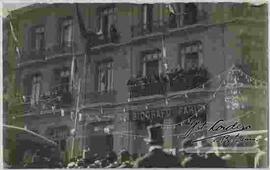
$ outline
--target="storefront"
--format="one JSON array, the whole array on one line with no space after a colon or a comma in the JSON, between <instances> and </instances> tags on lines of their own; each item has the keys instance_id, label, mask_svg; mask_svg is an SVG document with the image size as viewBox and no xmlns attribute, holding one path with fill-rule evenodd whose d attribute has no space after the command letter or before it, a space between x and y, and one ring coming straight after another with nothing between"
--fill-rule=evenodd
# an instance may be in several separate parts
<instances>
[{"instance_id":1,"label":"storefront","mask_svg":"<svg viewBox=\"0 0 270 170\"><path fill-rule=\"evenodd\" d=\"M109 152L113 150L113 136L110 132L113 127L113 121L111 120L100 120L95 122L90 122L86 124L84 128L84 132L85 140L81 142L83 142L83 148L87 149L88 148L89 148L92 154L97 154L100 156L104 156Z\"/></svg>"},{"instance_id":2,"label":"storefront","mask_svg":"<svg viewBox=\"0 0 270 170\"><path fill-rule=\"evenodd\" d=\"M163 125L164 148L172 150L176 149L181 147L181 141L187 134L189 138L197 138L205 134L205 130L197 131L199 132L188 133L192 123L196 121L202 122L202 123L206 121L206 115L208 111L208 105L204 103L197 103L193 104L179 105L174 106L153 108L154 109L140 110L133 110L129 112L129 119L132 129L132 135L129 137L132 138L132 145L131 152L139 155L147 152L148 147L144 141L144 138L147 137L147 126L152 124L159 123Z\"/></svg>"}]
</instances>

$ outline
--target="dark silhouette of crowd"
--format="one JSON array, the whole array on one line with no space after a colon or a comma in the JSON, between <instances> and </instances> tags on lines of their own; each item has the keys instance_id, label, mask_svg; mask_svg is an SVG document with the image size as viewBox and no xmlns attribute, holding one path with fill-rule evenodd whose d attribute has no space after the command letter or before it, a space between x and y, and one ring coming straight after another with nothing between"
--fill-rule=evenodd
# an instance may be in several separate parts
<instances>
[{"instance_id":1,"label":"dark silhouette of crowd","mask_svg":"<svg viewBox=\"0 0 270 170\"><path fill-rule=\"evenodd\" d=\"M163 146L164 143L162 135L162 129L160 125L152 125L148 127L148 133L149 137L144 140L149 145L149 149L147 153L138 157L138 154L131 155L126 149L122 150L118 155L112 151L108 153L105 157L100 157L97 153L88 158L77 157L79 158L71 160L67 167L70 168L219 168L238 167L240 164L230 164L234 161L233 159L239 160L239 157L243 157L247 155L247 153L234 155L231 153L227 153L219 150L217 142L211 142L202 139L195 142L187 138L182 141L182 149L180 149L178 153L174 154L164 151ZM261 136L256 136L256 142L254 148L259 151L252 156L254 164L247 165L247 161L244 165L244 167L266 167L266 156L265 147L263 150L263 141L265 144L265 139Z\"/></svg>"},{"instance_id":2,"label":"dark silhouette of crowd","mask_svg":"<svg viewBox=\"0 0 270 170\"><path fill-rule=\"evenodd\" d=\"M133 163L137 157L134 155L130 155L130 153L126 150L122 150L118 156L115 152L111 151L106 154L106 156L103 156L103 157L96 153L87 157L84 158L80 156L75 159L71 159L70 163L68 163L67 168L131 168L133 167Z\"/></svg>"},{"instance_id":3,"label":"dark silhouette of crowd","mask_svg":"<svg viewBox=\"0 0 270 170\"><path fill-rule=\"evenodd\" d=\"M164 150L163 146L164 144L162 128L160 124L148 126L148 138L143 139L149 146L149 151L142 155L135 153L131 154L125 149L121 150L117 155L113 150L104 155L100 155L92 152L89 148L83 152L82 156L70 159L69 163L64 164L56 155L56 151L49 152L46 156L38 148L31 157L30 162L25 163L23 167L26 168L221 168L236 167L263 168L267 166L267 153L266 149L267 137L259 135L255 138L255 142L253 148L257 151L254 153L245 152L241 153L227 153L221 150L218 146L219 145L217 141L211 141L205 140L202 137L194 141L190 139L186 138L182 141L182 148L174 153ZM243 163L241 159L245 160Z\"/></svg>"},{"instance_id":4,"label":"dark silhouette of crowd","mask_svg":"<svg viewBox=\"0 0 270 170\"><path fill-rule=\"evenodd\" d=\"M204 66L198 67L194 65L188 69L185 70L178 65L177 67L170 70L166 73L159 74L151 73L145 75L145 76L140 73L135 77L130 78L127 83L130 92L132 97L144 96L154 94L162 94L167 90L173 91L186 90L198 87L204 83L209 79L209 75L207 70ZM155 91L151 91L152 88Z\"/></svg>"},{"instance_id":5,"label":"dark silhouette of crowd","mask_svg":"<svg viewBox=\"0 0 270 170\"><path fill-rule=\"evenodd\" d=\"M63 168L64 166L64 164L55 153L47 151L47 155L39 149L37 149L34 154L33 154L31 159L30 162L25 162L23 166L25 168Z\"/></svg>"}]
</instances>

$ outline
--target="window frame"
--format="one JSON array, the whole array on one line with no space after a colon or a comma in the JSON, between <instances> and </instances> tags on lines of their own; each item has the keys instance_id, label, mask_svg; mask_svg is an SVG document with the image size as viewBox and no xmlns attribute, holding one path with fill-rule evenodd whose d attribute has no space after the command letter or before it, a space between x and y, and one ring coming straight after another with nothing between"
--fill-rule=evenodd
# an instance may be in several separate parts
<instances>
[{"instance_id":1,"label":"window frame","mask_svg":"<svg viewBox=\"0 0 270 170\"><path fill-rule=\"evenodd\" d=\"M58 22L59 26L59 32L58 30L59 35L58 42L60 47L72 47L72 44L74 40L73 41L74 35L74 18L71 16L66 16L68 17L64 17L60 18ZM64 38L65 38L64 31L64 26L63 26L65 22L67 22L70 21L70 23L69 23L71 28L70 28L71 30L70 41L65 41Z\"/></svg>"},{"instance_id":2,"label":"window frame","mask_svg":"<svg viewBox=\"0 0 270 170\"><path fill-rule=\"evenodd\" d=\"M46 38L45 25L43 24L39 24L41 25L36 25L31 28L31 37L32 45L31 43L32 50L41 51L45 49L46 45ZM42 29L43 31L43 42L44 40L43 49L41 46L37 47L37 36L38 38L37 34L41 34L42 33L37 33L38 28L39 29Z\"/></svg>"},{"instance_id":3,"label":"window frame","mask_svg":"<svg viewBox=\"0 0 270 170\"><path fill-rule=\"evenodd\" d=\"M150 50L142 52L142 54L141 61L143 66L142 71L143 69L142 76L146 77L145 76L147 75L146 70L147 70L146 66L148 61L153 61L157 60L158 62L158 74L161 74L162 70L162 54L161 50L157 49L153 49L155 50Z\"/></svg>"},{"instance_id":4,"label":"window frame","mask_svg":"<svg viewBox=\"0 0 270 170\"><path fill-rule=\"evenodd\" d=\"M198 53L198 67L200 67L202 66L204 61L203 50L203 43L200 41L190 41L192 42L187 42L179 44L179 53L178 62L182 68L186 70L186 54L197 53Z\"/></svg>"},{"instance_id":5,"label":"window frame","mask_svg":"<svg viewBox=\"0 0 270 170\"><path fill-rule=\"evenodd\" d=\"M115 4L110 4L98 8L97 11L98 21L97 25L98 31L101 31L105 39L108 38L108 39L111 38L110 31L110 27L113 23L116 28L117 28L117 24L116 24L118 19L117 14L118 9L117 8ZM103 17L106 15L108 16L108 21L107 25L108 27L106 32L105 34L103 22ZM112 17L112 21L109 20L110 15ZM105 12L106 14L104 14Z\"/></svg>"},{"instance_id":6,"label":"window frame","mask_svg":"<svg viewBox=\"0 0 270 170\"><path fill-rule=\"evenodd\" d=\"M113 91L114 89L113 69L114 63L113 59L109 58L99 61L96 62L96 89L98 93L108 93ZM107 84L107 88L103 87L105 88L102 90L101 85L101 75L100 75L103 70L106 64L106 66L111 65L108 67L110 68L106 68L107 74L107 82L104 84ZM108 71L109 70L111 71Z\"/></svg>"}]
</instances>

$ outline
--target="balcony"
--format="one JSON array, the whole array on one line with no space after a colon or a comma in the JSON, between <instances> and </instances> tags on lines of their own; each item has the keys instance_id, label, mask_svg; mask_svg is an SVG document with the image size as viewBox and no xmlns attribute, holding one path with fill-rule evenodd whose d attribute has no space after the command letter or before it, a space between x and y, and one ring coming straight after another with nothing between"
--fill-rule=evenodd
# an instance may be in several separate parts
<instances>
[{"instance_id":1,"label":"balcony","mask_svg":"<svg viewBox=\"0 0 270 170\"><path fill-rule=\"evenodd\" d=\"M46 49L46 56L59 55L59 54L72 53L73 51L77 51L77 43L73 42L68 42L61 44L57 44L50 47Z\"/></svg>"},{"instance_id":2,"label":"balcony","mask_svg":"<svg viewBox=\"0 0 270 170\"><path fill-rule=\"evenodd\" d=\"M27 51L23 51L22 54L22 56L19 61L20 64L25 64L31 62L45 61L46 59L53 58L56 56L68 54L72 54L73 51L77 51L77 44L74 42L68 42L61 45L57 44L52 46L45 49L41 49L37 50L35 49Z\"/></svg>"},{"instance_id":3,"label":"balcony","mask_svg":"<svg viewBox=\"0 0 270 170\"><path fill-rule=\"evenodd\" d=\"M25 113L33 112L38 113L47 112L49 111L50 112L54 110L63 108L70 107L73 101L72 94L68 91L63 88L63 85L60 85L53 88L47 92L43 94L41 94L38 100L39 101L33 101L33 99L29 96L23 97L23 101L24 109Z\"/></svg>"},{"instance_id":4,"label":"balcony","mask_svg":"<svg viewBox=\"0 0 270 170\"><path fill-rule=\"evenodd\" d=\"M170 30L176 30L179 28L183 28L192 25L207 23L208 15L207 17L207 12L203 10L199 11L192 5L188 8L192 8L186 11L190 11L183 14L170 15L166 21L157 20L149 23L148 24L140 23L136 25L132 25L131 28L132 37L144 36L149 34L160 33Z\"/></svg>"},{"instance_id":5,"label":"balcony","mask_svg":"<svg viewBox=\"0 0 270 170\"><path fill-rule=\"evenodd\" d=\"M114 90L110 90L112 91L102 92L94 92L86 93L85 98L85 102L88 103L93 103L106 102L110 103L115 101L116 99L116 91Z\"/></svg>"},{"instance_id":6,"label":"balcony","mask_svg":"<svg viewBox=\"0 0 270 170\"><path fill-rule=\"evenodd\" d=\"M133 98L137 97L153 95L158 94L164 94L166 90L166 83L164 82L159 82L155 81L151 82L147 82L142 80L143 78L142 79L138 79L134 84L135 85L129 85L130 98Z\"/></svg>"},{"instance_id":7,"label":"balcony","mask_svg":"<svg viewBox=\"0 0 270 170\"><path fill-rule=\"evenodd\" d=\"M41 49L37 50L38 49L32 49L34 50L26 51L22 51L21 57L19 61L21 63L28 61L32 61L43 60L45 59L46 51L45 49Z\"/></svg>"},{"instance_id":8,"label":"balcony","mask_svg":"<svg viewBox=\"0 0 270 170\"><path fill-rule=\"evenodd\" d=\"M203 68L194 68L196 69L188 70L177 70L171 71L164 76L146 77L142 77L131 79L127 82L128 88L129 88L130 98L134 98L138 97L154 95L159 94L164 94L167 92L172 92L188 90L199 86L206 82L209 78L209 74L207 70Z\"/></svg>"}]
</instances>

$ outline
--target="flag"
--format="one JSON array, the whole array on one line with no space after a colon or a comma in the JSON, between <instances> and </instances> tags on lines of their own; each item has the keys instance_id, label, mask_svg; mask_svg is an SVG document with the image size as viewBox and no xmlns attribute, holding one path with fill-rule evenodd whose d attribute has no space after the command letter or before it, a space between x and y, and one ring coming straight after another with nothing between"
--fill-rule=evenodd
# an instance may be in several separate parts
<instances>
[{"instance_id":1,"label":"flag","mask_svg":"<svg viewBox=\"0 0 270 170\"><path fill-rule=\"evenodd\" d=\"M168 4L167 7L170 12L174 14L176 14L174 7L172 4Z\"/></svg>"},{"instance_id":2,"label":"flag","mask_svg":"<svg viewBox=\"0 0 270 170\"><path fill-rule=\"evenodd\" d=\"M19 48L19 42L17 37L15 31L14 27L12 23L11 12L9 15L9 27L10 25L11 34L15 43L15 48L19 59L21 56L21 54Z\"/></svg>"},{"instance_id":3,"label":"flag","mask_svg":"<svg viewBox=\"0 0 270 170\"><path fill-rule=\"evenodd\" d=\"M166 73L168 69L167 58L166 54L165 39L164 34L162 37L162 55L163 69L164 69L163 72Z\"/></svg>"},{"instance_id":4,"label":"flag","mask_svg":"<svg viewBox=\"0 0 270 170\"><path fill-rule=\"evenodd\" d=\"M71 64L71 68L70 81L70 91L74 88L75 84L75 75L77 71L77 60L74 54L72 60Z\"/></svg>"}]
</instances>

